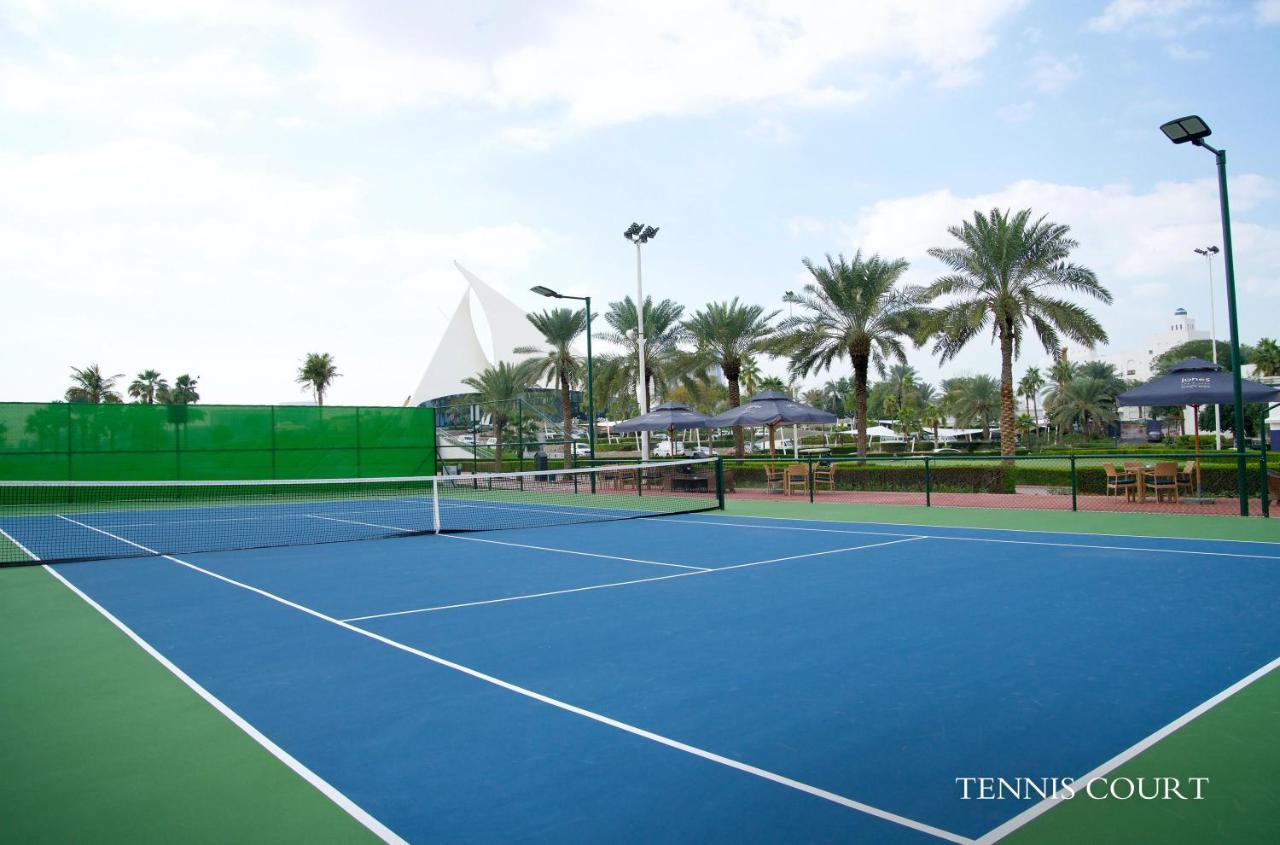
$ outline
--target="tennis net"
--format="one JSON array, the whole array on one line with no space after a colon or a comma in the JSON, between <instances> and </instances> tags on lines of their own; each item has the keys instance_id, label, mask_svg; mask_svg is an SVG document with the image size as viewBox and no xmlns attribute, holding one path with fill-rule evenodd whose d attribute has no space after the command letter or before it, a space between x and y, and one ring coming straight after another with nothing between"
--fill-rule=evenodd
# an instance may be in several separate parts
<instances>
[{"instance_id":1,"label":"tennis net","mask_svg":"<svg viewBox=\"0 0 1280 845\"><path fill-rule=\"evenodd\" d=\"M0 565L181 554L398 537L435 533L529 528L686 513L722 507L723 500L718 461L714 458L567 470L393 478L278 481L0 482Z\"/></svg>"}]
</instances>

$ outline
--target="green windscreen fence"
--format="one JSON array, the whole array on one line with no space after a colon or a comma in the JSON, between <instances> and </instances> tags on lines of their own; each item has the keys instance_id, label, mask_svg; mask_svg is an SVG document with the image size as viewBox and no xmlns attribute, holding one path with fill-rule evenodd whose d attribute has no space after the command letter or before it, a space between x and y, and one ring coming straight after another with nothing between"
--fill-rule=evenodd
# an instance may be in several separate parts
<instances>
[{"instance_id":1,"label":"green windscreen fence","mask_svg":"<svg viewBox=\"0 0 1280 845\"><path fill-rule=\"evenodd\" d=\"M433 408L186 405L96 405L65 403L0 403L0 480L208 480L342 478L434 475L436 466L435 412Z\"/></svg>"}]
</instances>

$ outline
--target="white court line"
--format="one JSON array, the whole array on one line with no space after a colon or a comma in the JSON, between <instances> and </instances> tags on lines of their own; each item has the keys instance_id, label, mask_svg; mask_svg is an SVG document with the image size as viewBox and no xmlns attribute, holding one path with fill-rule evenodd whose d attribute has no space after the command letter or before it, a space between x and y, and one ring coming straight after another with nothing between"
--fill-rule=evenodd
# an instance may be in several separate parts
<instances>
[{"instance_id":1,"label":"white court line","mask_svg":"<svg viewBox=\"0 0 1280 845\"><path fill-rule=\"evenodd\" d=\"M41 559L25 546L5 530L0 529L0 535L7 539L25 554L33 560L37 561Z\"/></svg>"},{"instance_id":2,"label":"white court line","mask_svg":"<svg viewBox=\"0 0 1280 845\"><path fill-rule=\"evenodd\" d=\"M552 552L565 554L620 561L632 563L670 567L696 571L707 571L711 568L691 565L673 563L606 554L581 551L536 545L489 539L446 533L439 536L451 539Z\"/></svg>"},{"instance_id":3,"label":"white court line","mask_svg":"<svg viewBox=\"0 0 1280 845\"><path fill-rule=\"evenodd\" d=\"M1130 760L1238 692L1280 667L1280 656L1220 692L1076 780L1074 784L1086 784L1091 780L1102 776ZM1023 826L1061 802L1060 790L985 834L976 842L983 845L996 842Z\"/></svg>"},{"instance_id":4,"label":"white court line","mask_svg":"<svg viewBox=\"0 0 1280 845\"><path fill-rule=\"evenodd\" d=\"M670 567L691 570L704 571L706 567L688 565L611 555L578 551L527 544L461 536L453 534L442 534L441 536L452 539L486 543L596 558L614 560L632 563ZM427 529L417 530L395 526L344 519L335 517L312 514L305 514L311 518L340 522L397 531L404 533L424 533Z\"/></svg>"},{"instance_id":5,"label":"white court line","mask_svg":"<svg viewBox=\"0 0 1280 845\"><path fill-rule=\"evenodd\" d=\"M704 569L661 576L529 594L439 606L426 607L348 618L341 621L351 622L424 613L532 599L618 587L727 571L806 558L828 555L907 542L917 538L911 537L880 543L801 554L722 567ZM454 539L472 539L458 537ZM556 549L551 551L568 551Z\"/></svg>"},{"instance_id":6,"label":"white court line","mask_svg":"<svg viewBox=\"0 0 1280 845\"><path fill-rule=\"evenodd\" d=\"M258 588L169 555L158 555L191 570L240 588L362 636L460 673L539 702L674 749L799 791L853 810L951 842L972 845L971 839L793 779L644 729L545 695L436 655L396 641ZM122 537L106 534L117 540L139 548L146 548ZM76 523L100 533L108 533L81 523Z\"/></svg>"},{"instance_id":7,"label":"white court line","mask_svg":"<svg viewBox=\"0 0 1280 845\"><path fill-rule=\"evenodd\" d=\"M200 697L296 774L385 842L395 845L407 845L406 841L325 780L263 734L244 718L183 671L138 634L49 565L45 563L42 568L105 618ZM103 533L98 529L59 515L59 517L91 530ZM39 557L18 544L35 561L40 561ZM138 545L118 537L112 538L133 545Z\"/></svg>"},{"instance_id":8,"label":"white court line","mask_svg":"<svg viewBox=\"0 0 1280 845\"><path fill-rule=\"evenodd\" d=\"M1059 543L1055 542L926 534L902 535L928 539L1072 548L1128 551L1161 554L1165 553L1270 560L1280 560L1280 555L1246 554L1182 549L1118 546L1083 543ZM795 526L777 526L730 522L717 517L710 519L679 519L655 518L651 521L657 521L720 527L738 527L765 530L888 536L900 536L895 532L881 532ZM1157 538L1162 539L1189 539L1185 538ZM1050 532L1027 532L1032 533L1054 533ZM982 531L987 529L969 529Z\"/></svg>"},{"instance_id":9,"label":"white court line","mask_svg":"<svg viewBox=\"0 0 1280 845\"><path fill-rule=\"evenodd\" d=\"M959 526L927 525L873 521L865 524L912 528L949 528L957 530L970 530L1030 534L1045 534L1069 536L1090 536L1111 537L1142 540L1147 539L1198 542L1232 543L1275 546L1277 542L1266 540L1243 540L1223 538L1202 538L1159 535L1135 535L1106 532L1078 532L1042 529ZM791 522L819 522L832 523L841 521L802 518L741 514L736 518ZM1128 513L1127 516L1139 519L1148 516L1170 516L1166 514ZM819 505L833 505L841 503L829 502L818 502ZM976 507L970 509L990 509L983 507ZM668 519L666 521L687 521ZM945 506L950 509L956 506Z\"/></svg>"}]
</instances>

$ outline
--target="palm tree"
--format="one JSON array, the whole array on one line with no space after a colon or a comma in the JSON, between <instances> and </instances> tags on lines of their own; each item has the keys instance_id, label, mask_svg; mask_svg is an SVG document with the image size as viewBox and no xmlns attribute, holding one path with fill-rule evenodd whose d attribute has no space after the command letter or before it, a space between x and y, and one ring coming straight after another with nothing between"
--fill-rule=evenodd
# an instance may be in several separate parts
<instances>
[{"instance_id":1,"label":"palm tree","mask_svg":"<svg viewBox=\"0 0 1280 845\"><path fill-rule=\"evenodd\" d=\"M337 370L336 363L329 353L309 353L298 370L295 381L306 389L311 390L319 406L323 406L325 393L335 379L341 375Z\"/></svg>"},{"instance_id":2,"label":"palm tree","mask_svg":"<svg viewBox=\"0 0 1280 845\"><path fill-rule=\"evenodd\" d=\"M763 307L758 305L741 305L737 296L731 302L712 302L683 322L684 327L697 349L695 354L707 363L719 366L727 384L729 407L736 407L741 404L740 381L744 361L754 354L763 350L772 333L771 321L778 315L778 311L766 313ZM734 426L734 455L741 457L744 452L743 432L741 426Z\"/></svg>"},{"instance_id":3,"label":"palm tree","mask_svg":"<svg viewBox=\"0 0 1280 845\"><path fill-rule=\"evenodd\" d=\"M825 267L804 258L804 264L815 280L798 292L787 292L783 301L800 306L802 312L781 322L773 349L790 358L791 372L802 377L817 369L829 369L834 360L848 356L853 366L859 457L865 458L867 449L867 371L872 365L883 376L886 357L905 364L905 351L901 340L915 329L918 312L914 289L895 289L896 284L909 266L904 259L886 260L874 255L864 260L859 250L849 262L842 255L834 259L828 254Z\"/></svg>"},{"instance_id":4,"label":"palm tree","mask_svg":"<svg viewBox=\"0 0 1280 845\"><path fill-rule=\"evenodd\" d=\"M654 393L663 393L670 383L680 380L682 365L688 363L679 347L686 333L680 320L684 308L670 299L665 299L655 305L650 297L646 297L644 305L645 355L645 382L643 390L647 406L652 407L650 400ZM611 303L604 319L613 331L599 333L596 337L623 348L623 354L602 356L600 363L606 380L634 385L638 393L641 388L638 370L638 317L635 301L628 295L621 301Z\"/></svg>"},{"instance_id":5,"label":"palm tree","mask_svg":"<svg viewBox=\"0 0 1280 845\"><path fill-rule=\"evenodd\" d=\"M158 396L164 391L168 389L168 385L157 370L147 369L138 375L128 388L128 394L140 404L155 404Z\"/></svg>"},{"instance_id":6,"label":"palm tree","mask_svg":"<svg viewBox=\"0 0 1280 845\"><path fill-rule=\"evenodd\" d=\"M757 386L759 392L772 391L776 391L789 394L790 390L788 385L781 377L775 376L769 376L760 380Z\"/></svg>"},{"instance_id":7,"label":"palm tree","mask_svg":"<svg viewBox=\"0 0 1280 845\"><path fill-rule=\"evenodd\" d=\"M888 384L896 401L898 410L902 410L915 404L918 397L917 386L918 372L912 367L904 363L897 363L888 368L885 380Z\"/></svg>"},{"instance_id":8,"label":"palm tree","mask_svg":"<svg viewBox=\"0 0 1280 845\"><path fill-rule=\"evenodd\" d=\"M753 355L744 356L739 378L741 390L749 396L757 392L759 383L762 375L757 357Z\"/></svg>"},{"instance_id":9,"label":"palm tree","mask_svg":"<svg viewBox=\"0 0 1280 845\"><path fill-rule=\"evenodd\" d=\"M1067 384L1054 404L1051 416L1054 422L1060 428L1070 429L1078 422L1084 434L1089 435L1096 424L1100 425L1114 421L1116 417L1114 399L1108 393L1108 385L1101 379L1085 377L1078 377Z\"/></svg>"},{"instance_id":10,"label":"palm tree","mask_svg":"<svg viewBox=\"0 0 1280 845\"><path fill-rule=\"evenodd\" d=\"M1045 392L1046 412L1047 417L1052 421L1052 408L1059 397L1065 394L1066 386L1077 377L1078 366L1061 355L1050 370L1050 382L1048 388ZM1061 441L1062 428L1055 423L1057 442Z\"/></svg>"},{"instance_id":11,"label":"palm tree","mask_svg":"<svg viewBox=\"0 0 1280 845\"><path fill-rule=\"evenodd\" d=\"M923 407L920 412L920 418L921 424L932 430L935 448L940 439L939 434L939 429L946 421L945 413L941 407L933 401L929 401Z\"/></svg>"},{"instance_id":12,"label":"palm tree","mask_svg":"<svg viewBox=\"0 0 1280 845\"><path fill-rule=\"evenodd\" d=\"M1261 338L1255 346L1252 361L1255 367L1255 376L1275 376L1280 375L1280 347L1274 339L1268 338Z\"/></svg>"},{"instance_id":13,"label":"palm tree","mask_svg":"<svg viewBox=\"0 0 1280 845\"><path fill-rule=\"evenodd\" d=\"M472 388L479 394L478 401L491 406L490 414L495 436L495 470L501 473L503 452L503 433L510 419L511 408L526 390L536 382L539 371L543 365L542 361L531 362L520 366L501 361L496 366L488 367L477 375L463 379L463 383Z\"/></svg>"},{"instance_id":14,"label":"palm tree","mask_svg":"<svg viewBox=\"0 0 1280 845\"><path fill-rule=\"evenodd\" d=\"M1019 393L1031 403L1033 423L1038 423L1039 416L1038 411L1038 396L1044 385L1044 379L1038 368L1030 367L1019 382Z\"/></svg>"},{"instance_id":15,"label":"palm tree","mask_svg":"<svg viewBox=\"0 0 1280 845\"><path fill-rule=\"evenodd\" d=\"M123 400L115 390L115 382L124 374L116 374L109 376L103 375L98 364L94 363L84 368L72 367L72 386L65 391L65 399L69 402L96 404L118 404Z\"/></svg>"},{"instance_id":16,"label":"palm tree","mask_svg":"<svg viewBox=\"0 0 1280 845\"><path fill-rule=\"evenodd\" d=\"M172 387L165 386L157 393L157 400L162 403L183 405L197 403L200 397L197 391L198 383L198 377L192 377L188 374L182 374L177 377Z\"/></svg>"},{"instance_id":17,"label":"palm tree","mask_svg":"<svg viewBox=\"0 0 1280 845\"><path fill-rule=\"evenodd\" d=\"M1114 365L1103 361L1089 361L1080 365L1077 373L1078 377L1096 379L1103 383L1106 393L1113 398L1126 390L1126 384Z\"/></svg>"},{"instance_id":18,"label":"palm tree","mask_svg":"<svg viewBox=\"0 0 1280 845\"><path fill-rule=\"evenodd\" d=\"M519 347L513 351L520 354L541 353L543 357L531 361L530 366L534 368L535 378L558 384L560 391L560 406L565 442L564 452L567 460L573 457L571 388L579 383L583 365L571 346L586 331L587 317L585 309L558 308L527 316L528 320L542 335L550 349L544 350L533 347Z\"/></svg>"},{"instance_id":19,"label":"palm tree","mask_svg":"<svg viewBox=\"0 0 1280 845\"><path fill-rule=\"evenodd\" d=\"M998 382L989 375L977 375L948 380L951 396L950 403L956 416L958 427L962 420L966 425L976 422L983 427L983 440L990 440L991 428L990 419L999 412L1001 404L1001 392ZM1002 453L1005 446L1002 433Z\"/></svg>"},{"instance_id":20,"label":"palm tree","mask_svg":"<svg viewBox=\"0 0 1280 845\"><path fill-rule=\"evenodd\" d=\"M1013 361L1020 353L1028 323L1049 353L1059 352L1063 337L1090 346L1108 339L1100 323L1082 306L1049 294L1056 289L1085 294L1110 305L1112 297L1088 268L1066 261L1078 242L1068 237L1069 226L1047 222L1043 216L1033 222L1028 208L1011 215L994 208L987 216L975 211L973 219L947 230L962 246L930 249L929 253L952 270L938 279L925 292L929 301L945 296L957 297L934 311L931 332L937 338L933 349L943 363L955 357L969 342L989 329L999 344L1001 358L1000 403L1001 454L1008 456L1014 452L1014 408Z\"/></svg>"}]
</instances>

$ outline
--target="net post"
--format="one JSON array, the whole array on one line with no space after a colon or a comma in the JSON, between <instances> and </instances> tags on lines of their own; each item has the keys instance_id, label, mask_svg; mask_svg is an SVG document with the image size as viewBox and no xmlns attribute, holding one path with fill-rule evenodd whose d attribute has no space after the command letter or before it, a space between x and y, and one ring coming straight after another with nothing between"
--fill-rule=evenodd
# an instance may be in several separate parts
<instances>
[{"instance_id":1,"label":"net post","mask_svg":"<svg viewBox=\"0 0 1280 845\"><path fill-rule=\"evenodd\" d=\"M432 482L432 501L433 523L433 533L438 534L441 532L441 521L439 497L439 479L433 477Z\"/></svg>"},{"instance_id":2,"label":"net post","mask_svg":"<svg viewBox=\"0 0 1280 845\"><path fill-rule=\"evenodd\" d=\"M1071 492L1072 500L1072 512L1078 511L1078 493L1077 472L1076 457L1073 455L1069 457L1070 463Z\"/></svg>"},{"instance_id":3,"label":"net post","mask_svg":"<svg viewBox=\"0 0 1280 845\"><path fill-rule=\"evenodd\" d=\"M718 455L715 457L715 479L718 505L718 509L724 510L725 506L725 492L723 462L723 457Z\"/></svg>"}]
</instances>

